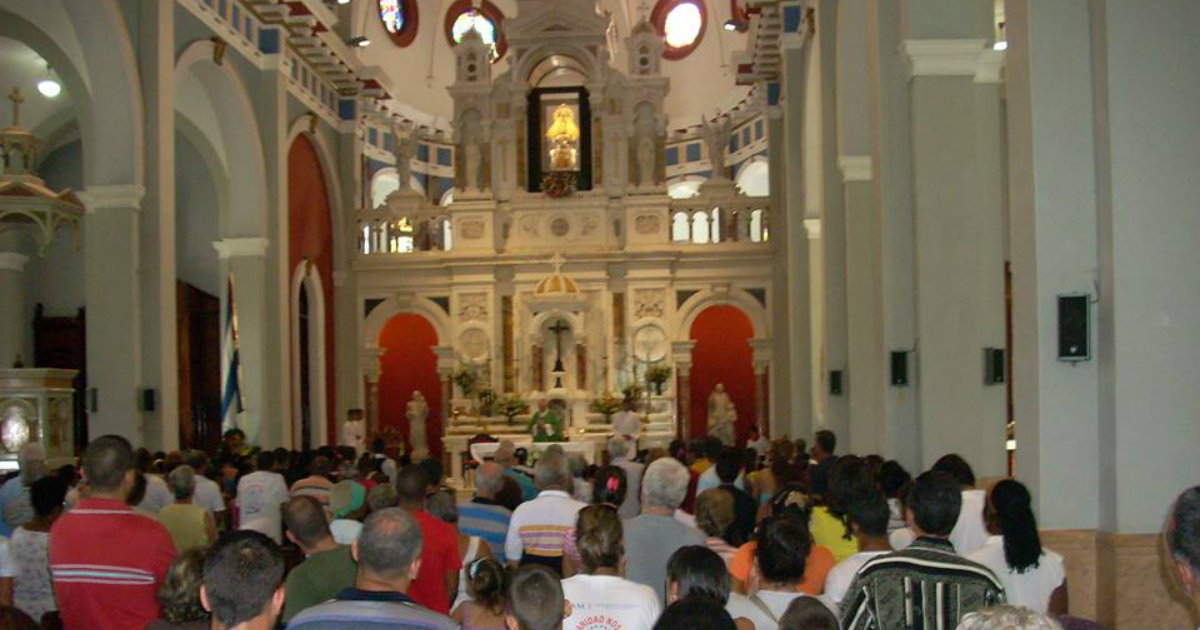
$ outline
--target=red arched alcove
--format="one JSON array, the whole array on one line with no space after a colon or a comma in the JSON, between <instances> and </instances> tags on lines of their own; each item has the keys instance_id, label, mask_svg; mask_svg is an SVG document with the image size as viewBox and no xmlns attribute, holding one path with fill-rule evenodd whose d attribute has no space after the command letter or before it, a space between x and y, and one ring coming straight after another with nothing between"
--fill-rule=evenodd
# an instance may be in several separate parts
<instances>
[{"instance_id":1,"label":"red arched alcove","mask_svg":"<svg viewBox=\"0 0 1200 630\"><path fill-rule=\"evenodd\" d=\"M392 427L399 429L407 441L409 432L406 409L414 391L420 390L426 399L429 409L426 429L430 452L436 458L440 458L442 451L442 413L441 386L437 372L437 358L433 350L438 343L437 332L431 323L422 316L413 314L397 314L388 321L381 332L378 343L384 353L381 358L381 372L379 384L379 411L381 428Z\"/></svg>"},{"instance_id":2,"label":"red arched alcove","mask_svg":"<svg viewBox=\"0 0 1200 630\"><path fill-rule=\"evenodd\" d=\"M693 321L689 337L696 342L693 352L690 376L691 406L689 434L692 438L707 435L707 401L712 390L719 383L723 383L737 410L737 440L741 442L747 429L755 424L756 412L755 382L752 350L748 342L754 335L753 326L749 318L735 306L721 305L707 308Z\"/></svg>"},{"instance_id":3,"label":"red arched alcove","mask_svg":"<svg viewBox=\"0 0 1200 630\"><path fill-rule=\"evenodd\" d=\"M325 340L326 427L330 444L335 443L339 424L336 411L335 362L335 325L333 295L333 245L331 212L327 187L319 155L311 143L303 134L293 141L288 153L289 249L288 278L300 262L307 259L313 263L318 271L323 289L324 334ZM296 321L294 312L288 321ZM298 361L300 357L292 357L292 361Z\"/></svg>"}]
</instances>

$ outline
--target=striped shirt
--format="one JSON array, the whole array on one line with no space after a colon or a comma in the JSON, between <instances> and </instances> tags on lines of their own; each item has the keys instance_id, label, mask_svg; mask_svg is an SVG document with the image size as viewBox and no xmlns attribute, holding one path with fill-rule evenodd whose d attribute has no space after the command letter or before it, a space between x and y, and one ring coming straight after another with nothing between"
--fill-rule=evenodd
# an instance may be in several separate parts
<instances>
[{"instance_id":1,"label":"striped shirt","mask_svg":"<svg viewBox=\"0 0 1200 630\"><path fill-rule=\"evenodd\" d=\"M520 561L526 554L534 560L548 563L561 562L566 532L575 526L577 513L587 505L572 498L565 492L557 490L544 490L532 501L521 504L513 514L509 525L504 548L508 561Z\"/></svg>"},{"instance_id":2,"label":"striped shirt","mask_svg":"<svg viewBox=\"0 0 1200 630\"><path fill-rule=\"evenodd\" d=\"M310 496L316 499L328 511L329 498L334 484L324 476L314 475L296 481L292 486L290 492L290 497L295 498L301 496Z\"/></svg>"},{"instance_id":3,"label":"striped shirt","mask_svg":"<svg viewBox=\"0 0 1200 630\"><path fill-rule=\"evenodd\" d=\"M506 562L505 546L507 533L512 514L507 508L477 497L471 501L459 504L459 514L458 527L461 534L467 536L475 536L487 542L496 560L502 564Z\"/></svg>"},{"instance_id":4,"label":"striped shirt","mask_svg":"<svg viewBox=\"0 0 1200 630\"><path fill-rule=\"evenodd\" d=\"M449 617L420 607L405 594L392 592L366 591L351 587L345 589L333 600L304 610L296 615L287 626L289 630L340 630L348 628L359 630L458 630L459 624Z\"/></svg>"},{"instance_id":5,"label":"striped shirt","mask_svg":"<svg viewBox=\"0 0 1200 630\"><path fill-rule=\"evenodd\" d=\"M57 519L51 528L49 548L49 563L64 629L123 628L141 628L158 617L160 608L155 594L177 552L171 538L162 524L138 514L120 501L101 499L81 499L75 507Z\"/></svg>"},{"instance_id":6,"label":"striped shirt","mask_svg":"<svg viewBox=\"0 0 1200 630\"><path fill-rule=\"evenodd\" d=\"M964 614L1006 601L1003 585L990 569L956 555L953 545L946 539L921 537L905 550L876 557L865 563L849 587L841 608L841 626L847 630L954 630Z\"/></svg>"}]
</instances>

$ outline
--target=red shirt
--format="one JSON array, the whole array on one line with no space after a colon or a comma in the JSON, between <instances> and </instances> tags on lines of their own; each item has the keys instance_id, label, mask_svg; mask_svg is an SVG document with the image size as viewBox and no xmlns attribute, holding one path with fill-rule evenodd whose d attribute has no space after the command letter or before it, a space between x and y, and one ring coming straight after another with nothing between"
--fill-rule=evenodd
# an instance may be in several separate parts
<instances>
[{"instance_id":1,"label":"red shirt","mask_svg":"<svg viewBox=\"0 0 1200 630\"><path fill-rule=\"evenodd\" d=\"M435 517L423 510L418 510L412 513L421 528L423 540L420 558L421 564L416 579L410 584L409 595L416 603L428 609L445 615L449 615L452 595L446 592L445 576L449 572L458 572L461 568L461 560L458 549L458 532L453 526Z\"/></svg>"},{"instance_id":2,"label":"red shirt","mask_svg":"<svg viewBox=\"0 0 1200 630\"><path fill-rule=\"evenodd\" d=\"M141 628L158 617L160 612L156 592L177 552L168 531L156 521L135 513L122 502L105 499L81 499L75 507L58 518L52 526L49 547L49 564L64 630L119 629Z\"/></svg>"}]
</instances>

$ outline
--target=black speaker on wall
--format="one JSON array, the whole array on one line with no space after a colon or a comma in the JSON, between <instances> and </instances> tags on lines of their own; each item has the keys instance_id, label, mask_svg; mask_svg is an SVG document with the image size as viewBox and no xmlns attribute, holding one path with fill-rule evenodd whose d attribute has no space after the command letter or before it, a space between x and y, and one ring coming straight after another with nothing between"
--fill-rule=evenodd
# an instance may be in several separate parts
<instances>
[{"instance_id":1,"label":"black speaker on wall","mask_svg":"<svg viewBox=\"0 0 1200 630\"><path fill-rule=\"evenodd\" d=\"M1005 350L1000 348L984 348L984 385L991 385L1003 384L1006 380L1006 361Z\"/></svg>"},{"instance_id":2,"label":"black speaker on wall","mask_svg":"<svg viewBox=\"0 0 1200 630\"><path fill-rule=\"evenodd\" d=\"M98 412L98 389L93 387L86 390L86 406L88 412Z\"/></svg>"},{"instance_id":3,"label":"black speaker on wall","mask_svg":"<svg viewBox=\"0 0 1200 630\"><path fill-rule=\"evenodd\" d=\"M890 372L891 378L891 384L894 386L906 386L909 384L908 371L908 351L894 351L890 353L891 359L891 368Z\"/></svg>"},{"instance_id":4,"label":"black speaker on wall","mask_svg":"<svg viewBox=\"0 0 1200 630\"><path fill-rule=\"evenodd\" d=\"M1074 362L1086 361L1090 359L1090 298L1087 294L1058 295L1058 357L1059 361Z\"/></svg>"},{"instance_id":5,"label":"black speaker on wall","mask_svg":"<svg viewBox=\"0 0 1200 630\"><path fill-rule=\"evenodd\" d=\"M830 394L834 396L840 396L843 392L843 371L839 370L834 370L829 373Z\"/></svg>"},{"instance_id":6,"label":"black speaker on wall","mask_svg":"<svg viewBox=\"0 0 1200 630\"><path fill-rule=\"evenodd\" d=\"M141 411L146 412L156 411L156 390L152 388L146 388L141 391Z\"/></svg>"}]
</instances>

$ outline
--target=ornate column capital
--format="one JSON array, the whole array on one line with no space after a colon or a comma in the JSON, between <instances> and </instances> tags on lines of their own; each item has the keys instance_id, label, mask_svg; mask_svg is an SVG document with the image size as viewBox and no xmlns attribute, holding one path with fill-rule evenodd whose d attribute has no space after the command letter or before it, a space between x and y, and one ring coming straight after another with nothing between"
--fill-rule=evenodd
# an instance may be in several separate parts
<instances>
[{"instance_id":1,"label":"ornate column capital","mask_svg":"<svg viewBox=\"0 0 1200 630\"><path fill-rule=\"evenodd\" d=\"M265 257L270 243L269 239L256 237L245 237L241 238L227 238L213 243L214 248L218 253L219 259L224 260L235 258L249 257L260 258Z\"/></svg>"},{"instance_id":2,"label":"ornate column capital","mask_svg":"<svg viewBox=\"0 0 1200 630\"><path fill-rule=\"evenodd\" d=\"M437 357L437 368L440 375L447 376L452 373L456 364L456 350L451 346L436 346L432 349Z\"/></svg>"},{"instance_id":3,"label":"ornate column capital","mask_svg":"<svg viewBox=\"0 0 1200 630\"><path fill-rule=\"evenodd\" d=\"M901 47L908 59L911 76L950 76L973 77L977 74L978 64L986 49L986 41L982 39L915 39L903 41Z\"/></svg>"},{"instance_id":4,"label":"ornate column capital","mask_svg":"<svg viewBox=\"0 0 1200 630\"><path fill-rule=\"evenodd\" d=\"M12 271L20 273L24 271L25 266L29 260L28 256L19 253L11 252L0 252L0 271Z\"/></svg>"},{"instance_id":5,"label":"ornate column capital","mask_svg":"<svg viewBox=\"0 0 1200 630\"><path fill-rule=\"evenodd\" d=\"M140 210L140 205L146 191L143 186L132 184L126 185L110 185L90 186L78 193L79 199L83 201L88 213L112 209Z\"/></svg>"},{"instance_id":6,"label":"ornate column capital","mask_svg":"<svg viewBox=\"0 0 1200 630\"><path fill-rule=\"evenodd\" d=\"M764 338L755 338L748 341L752 350L755 373L760 376L765 373L766 369L770 366L772 350L772 340Z\"/></svg>"}]
</instances>

